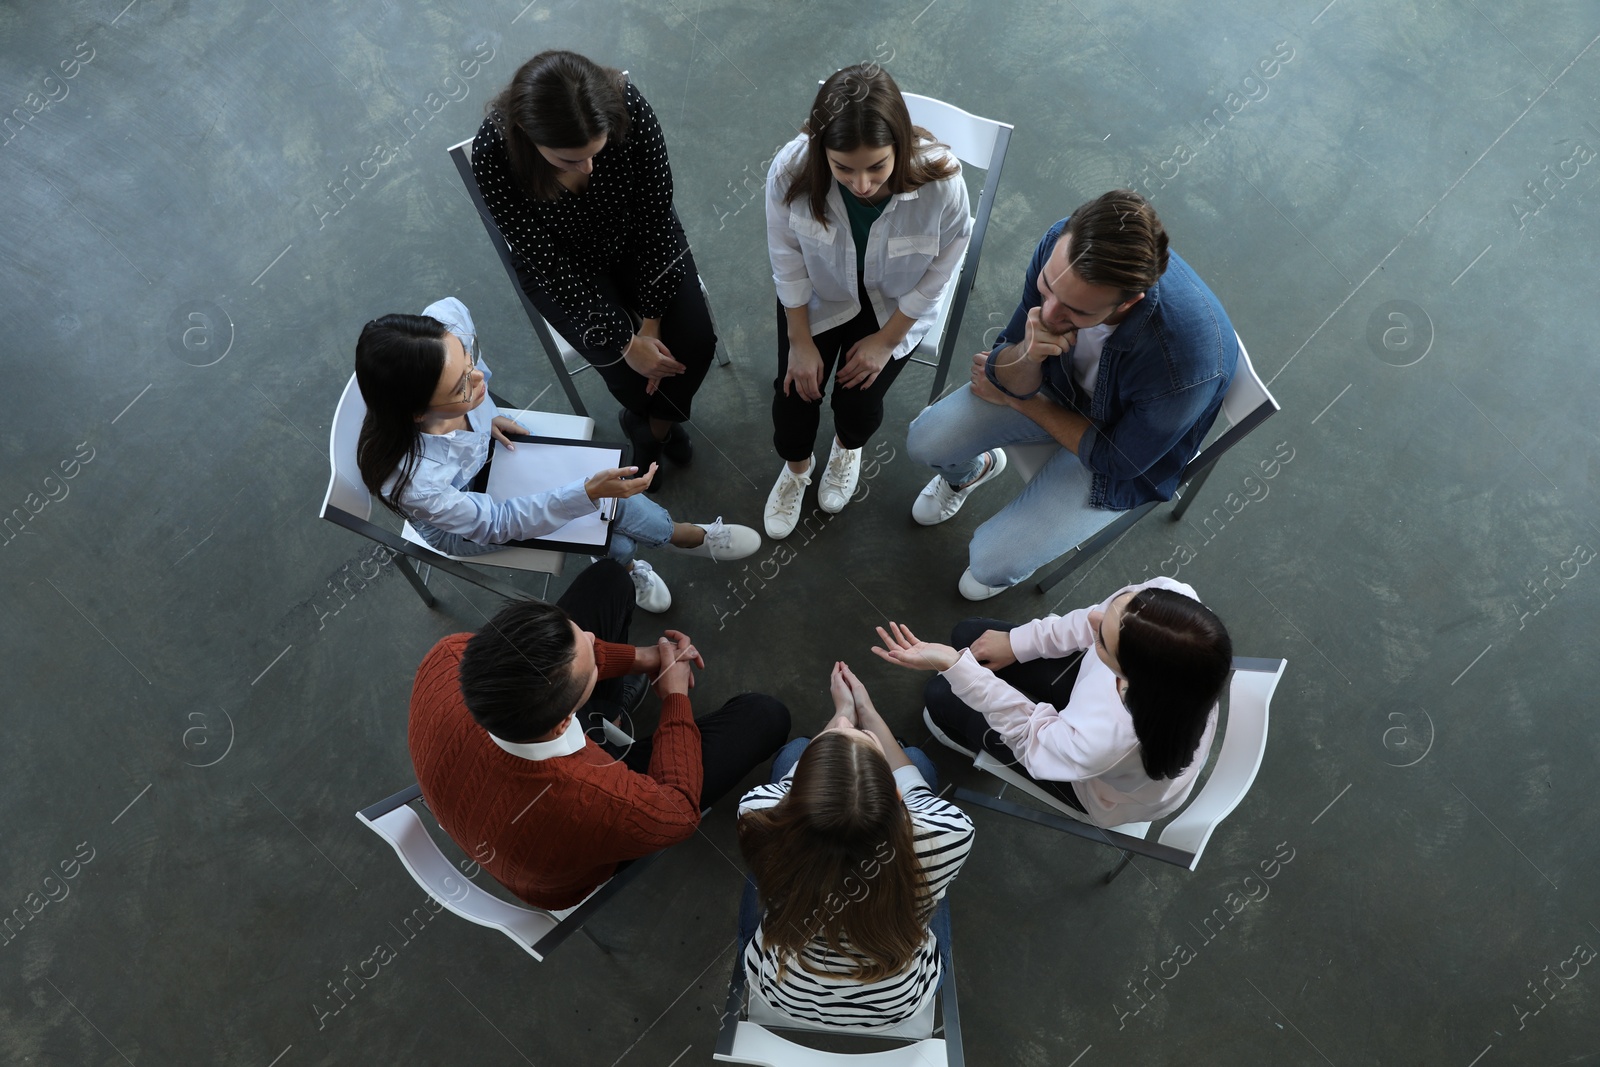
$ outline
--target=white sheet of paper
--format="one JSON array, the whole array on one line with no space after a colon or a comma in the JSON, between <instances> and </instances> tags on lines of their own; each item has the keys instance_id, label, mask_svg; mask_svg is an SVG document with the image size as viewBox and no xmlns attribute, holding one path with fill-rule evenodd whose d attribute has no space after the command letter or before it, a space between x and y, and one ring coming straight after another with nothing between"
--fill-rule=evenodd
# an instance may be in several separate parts
<instances>
[{"instance_id":1,"label":"white sheet of paper","mask_svg":"<svg viewBox=\"0 0 1600 1067\"><path fill-rule=\"evenodd\" d=\"M622 449L576 440L553 443L546 441L517 441L516 451L509 451L497 441L487 486L488 495L499 501L560 488L576 480L586 479L598 471L621 466ZM600 547L605 543L607 532L606 518L614 512L614 501L606 500L599 511L572 521L541 538Z\"/></svg>"}]
</instances>

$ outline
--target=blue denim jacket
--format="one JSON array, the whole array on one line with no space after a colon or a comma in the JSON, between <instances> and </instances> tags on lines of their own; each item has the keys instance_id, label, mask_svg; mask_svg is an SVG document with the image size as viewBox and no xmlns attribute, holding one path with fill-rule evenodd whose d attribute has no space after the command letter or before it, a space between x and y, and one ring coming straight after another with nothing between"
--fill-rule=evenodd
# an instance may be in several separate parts
<instances>
[{"instance_id":1,"label":"blue denim jacket","mask_svg":"<svg viewBox=\"0 0 1600 1067\"><path fill-rule=\"evenodd\" d=\"M1077 455L1093 476L1089 504L1122 511L1153 500L1171 500L1183 468L1199 449L1216 416L1234 375L1238 352L1237 337L1219 301L1178 254L1170 251L1168 269L1104 342L1093 396L1086 401L1071 375L1070 352L1044 361L1042 392L1054 402L1085 415L1094 425L1084 433ZM1027 270L1021 300L1010 322L993 344L993 352L1023 339L1029 311L1043 303L1035 282L1069 220L1054 223L1038 245ZM995 375L996 359L988 360L988 379L999 388Z\"/></svg>"}]
</instances>

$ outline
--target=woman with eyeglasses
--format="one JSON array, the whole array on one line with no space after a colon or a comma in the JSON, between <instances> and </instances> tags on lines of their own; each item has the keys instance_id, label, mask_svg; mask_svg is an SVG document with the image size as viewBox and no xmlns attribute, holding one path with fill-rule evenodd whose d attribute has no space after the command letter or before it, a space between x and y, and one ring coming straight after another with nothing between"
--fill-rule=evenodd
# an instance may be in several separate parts
<instances>
[{"instance_id":1,"label":"woman with eyeglasses","mask_svg":"<svg viewBox=\"0 0 1600 1067\"><path fill-rule=\"evenodd\" d=\"M939 671L926 687L924 719L938 741L972 759L980 748L1023 771L1101 827L1158 820L1185 803L1210 752L1217 721L1218 702L1231 670L1232 646L1224 624L1187 585L1161 576L1149 582L1122 588L1098 605L1017 625L992 619L969 619L955 626L950 646L924 642L898 623L877 630L884 647L873 649L880 657L908 668Z\"/></svg>"},{"instance_id":2,"label":"woman with eyeglasses","mask_svg":"<svg viewBox=\"0 0 1600 1067\"><path fill-rule=\"evenodd\" d=\"M886 393L934 322L943 297L963 259L971 231L967 191L956 157L927 130L914 126L896 81L877 64L844 67L821 84L801 133L778 152L765 184L767 229L776 296L778 359L772 406L774 448L785 462L769 495L763 518L768 537L786 538L798 525L804 492L816 476L815 450L824 393L830 377L834 435L817 490L817 505L829 514L841 511L858 488L862 449L882 423Z\"/></svg>"},{"instance_id":3,"label":"woman with eyeglasses","mask_svg":"<svg viewBox=\"0 0 1600 1067\"><path fill-rule=\"evenodd\" d=\"M774 757L772 784L753 788L740 802L737 827L740 849L752 872L741 907L741 943L750 991L791 1017L837 1027L881 1027L909 1019L933 997L949 968L949 907L945 895L970 851L975 830L969 816L938 796L934 764L919 749L903 749L876 710L864 686L844 663L836 663L829 677L835 715L814 739L797 738Z\"/></svg>"},{"instance_id":4,"label":"woman with eyeglasses","mask_svg":"<svg viewBox=\"0 0 1600 1067\"><path fill-rule=\"evenodd\" d=\"M690 420L693 400L712 361L717 339L689 245L673 209L673 180L659 121L639 90L618 70L602 67L574 52L551 50L533 56L487 106L487 115L472 145L472 171L489 210L516 257L519 283L544 318L598 371L621 406L619 421L633 445L633 461L644 469L663 456L680 465L690 462L693 447L682 425Z\"/></svg>"},{"instance_id":5,"label":"woman with eyeglasses","mask_svg":"<svg viewBox=\"0 0 1600 1067\"><path fill-rule=\"evenodd\" d=\"M713 522L704 524L676 523L660 505L640 496L657 471L634 466L605 469L552 491L499 501L489 497L477 479L488 463L493 440L515 449L507 434L527 431L500 412L487 391L492 372L479 357L475 327L467 308L453 296L430 304L421 315L390 314L366 323L357 342L355 374L367 410L357 445L357 462L365 486L387 506L406 519L433 548L448 555L471 556L493 552L507 544L552 533L571 520L594 513L601 499L617 498L609 555L630 567L640 609L660 613L672 605L669 589L647 562L634 558L635 546L669 545L690 554L728 561L751 555L760 547L760 536L750 527Z\"/></svg>"}]
</instances>

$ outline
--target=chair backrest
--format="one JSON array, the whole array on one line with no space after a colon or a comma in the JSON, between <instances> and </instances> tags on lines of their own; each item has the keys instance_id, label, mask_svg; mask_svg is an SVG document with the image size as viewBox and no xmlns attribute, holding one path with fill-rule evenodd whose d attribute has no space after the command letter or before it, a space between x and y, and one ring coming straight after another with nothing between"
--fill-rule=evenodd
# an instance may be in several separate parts
<instances>
[{"instance_id":1,"label":"chair backrest","mask_svg":"<svg viewBox=\"0 0 1600 1067\"><path fill-rule=\"evenodd\" d=\"M371 495L362 481L356 461L358 439L367 408L353 373L337 405L330 432L329 453L331 473L320 516L326 518L331 507L363 520L370 518L372 507Z\"/></svg>"},{"instance_id":2,"label":"chair backrest","mask_svg":"<svg viewBox=\"0 0 1600 1067\"><path fill-rule=\"evenodd\" d=\"M544 959L537 946L541 939L555 929L566 912L554 913L504 901L468 880L447 858L427 830L418 813L405 802L384 813L369 818L367 810L357 814L361 821L391 845L412 877L431 897L453 913L476 924L499 930L536 959Z\"/></svg>"},{"instance_id":3,"label":"chair backrest","mask_svg":"<svg viewBox=\"0 0 1600 1067\"><path fill-rule=\"evenodd\" d=\"M1214 462L1270 416L1280 410L1280 406L1261 380L1254 368L1242 339L1236 334L1238 345L1238 358L1234 377L1224 397L1220 413L1228 422L1228 429L1209 445L1203 448L1185 468L1179 483Z\"/></svg>"},{"instance_id":4,"label":"chair backrest","mask_svg":"<svg viewBox=\"0 0 1600 1067\"><path fill-rule=\"evenodd\" d=\"M752 989L748 992L747 1013L748 1020L764 1027L836 1034L841 1032L839 1028L793 1017L785 1013ZM911 1017L899 1023L878 1027L851 1027L846 1033L915 1040L923 1040L932 1037L938 996L930 998L925 1006ZM742 966L742 959L735 958L735 966Z\"/></svg>"},{"instance_id":5,"label":"chair backrest","mask_svg":"<svg viewBox=\"0 0 1600 1067\"><path fill-rule=\"evenodd\" d=\"M974 115L946 102L917 94L902 93L913 124L925 128L941 142L947 145L962 163L988 169L992 166L996 148L1003 130L1010 132L1012 125Z\"/></svg>"},{"instance_id":6,"label":"chair backrest","mask_svg":"<svg viewBox=\"0 0 1600 1067\"><path fill-rule=\"evenodd\" d=\"M1159 833L1158 842L1192 854L1189 869L1194 870L1206 845L1217 825L1238 806L1252 785L1263 760L1267 737L1270 701L1286 667L1286 660L1235 658L1230 688L1228 717L1222 744L1209 778L1183 811Z\"/></svg>"}]
</instances>

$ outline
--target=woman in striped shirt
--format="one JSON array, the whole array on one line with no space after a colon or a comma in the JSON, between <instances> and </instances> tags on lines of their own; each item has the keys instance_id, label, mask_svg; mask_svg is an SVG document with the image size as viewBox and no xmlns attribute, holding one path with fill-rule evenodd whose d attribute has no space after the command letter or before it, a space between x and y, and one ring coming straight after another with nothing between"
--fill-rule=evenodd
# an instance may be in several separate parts
<instances>
[{"instance_id":1,"label":"woman in striped shirt","mask_svg":"<svg viewBox=\"0 0 1600 1067\"><path fill-rule=\"evenodd\" d=\"M969 816L934 794L934 767L921 751L901 747L848 667L838 662L830 680L836 715L816 738L792 741L774 760L773 783L750 791L739 804L739 846L754 875L740 914L749 990L790 1017L842 1028L889 1026L912 1017L934 997L948 963L949 917L945 894L970 850L974 832Z\"/></svg>"}]
</instances>

